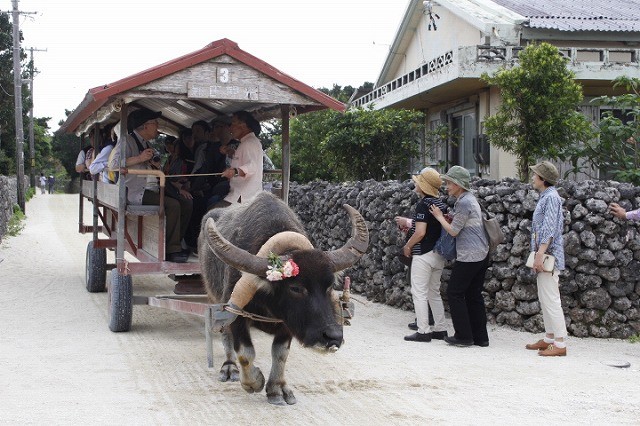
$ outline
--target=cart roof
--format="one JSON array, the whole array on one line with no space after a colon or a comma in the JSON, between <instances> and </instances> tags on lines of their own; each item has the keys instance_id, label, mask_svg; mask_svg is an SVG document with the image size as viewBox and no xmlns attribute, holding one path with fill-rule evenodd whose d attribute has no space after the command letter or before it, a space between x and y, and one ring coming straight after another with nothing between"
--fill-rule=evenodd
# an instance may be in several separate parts
<instances>
[{"instance_id":1,"label":"cart roof","mask_svg":"<svg viewBox=\"0 0 640 426\"><path fill-rule=\"evenodd\" d=\"M177 134L180 128L188 128L197 120L209 121L221 115L226 115L241 110L251 111L260 120L281 117L281 105L290 105L290 113L302 113L329 108L341 111L345 110L344 104L284 73L258 58L240 49L236 43L225 38L211 43L203 48L112 83L90 89L83 100L69 116L57 132L82 134L95 123L109 124L120 120L120 106L125 103L162 112L161 132Z\"/></svg>"}]
</instances>

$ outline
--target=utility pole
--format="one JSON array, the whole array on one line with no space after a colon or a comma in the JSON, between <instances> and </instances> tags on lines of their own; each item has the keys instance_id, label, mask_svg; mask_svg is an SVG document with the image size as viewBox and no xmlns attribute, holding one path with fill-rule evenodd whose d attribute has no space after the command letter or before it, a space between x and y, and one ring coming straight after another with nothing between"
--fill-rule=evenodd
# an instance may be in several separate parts
<instances>
[{"instance_id":1,"label":"utility pole","mask_svg":"<svg viewBox=\"0 0 640 426\"><path fill-rule=\"evenodd\" d=\"M33 109L35 101L34 100L34 93L33 89L34 79L34 64L33 51L42 51L46 52L46 49L36 49L32 47L28 50L30 50L30 80L29 78L30 87L31 105L30 112L29 135L30 159L30 183L31 187L36 188L35 161L34 131Z\"/></svg>"},{"instance_id":2,"label":"utility pole","mask_svg":"<svg viewBox=\"0 0 640 426\"><path fill-rule=\"evenodd\" d=\"M13 8L12 14L13 22L13 57L15 118L16 146L17 189L17 196L18 204L23 213L25 212L24 170L24 136L22 102L22 78L21 71L19 19L19 15L24 12L19 12L18 5L18 0L12 0Z\"/></svg>"},{"instance_id":3,"label":"utility pole","mask_svg":"<svg viewBox=\"0 0 640 426\"><path fill-rule=\"evenodd\" d=\"M21 72L20 49L19 15L18 4L18 0L13 0L13 44L14 88L15 120L16 144L16 157L17 179L17 196L18 204L23 213L25 212L24 172L24 158L23 145L24 135L22 109L22 79Z\"/></svg>"}]
</instances>

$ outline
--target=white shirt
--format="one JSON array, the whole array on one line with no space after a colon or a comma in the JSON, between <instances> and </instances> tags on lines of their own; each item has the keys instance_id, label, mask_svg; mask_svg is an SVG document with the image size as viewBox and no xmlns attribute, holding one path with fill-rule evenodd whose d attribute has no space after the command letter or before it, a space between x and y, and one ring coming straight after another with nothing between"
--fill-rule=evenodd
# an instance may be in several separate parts
<instances>
[{"instance_id":1,"label":"white shirt","mask_svg":"<svg viewBox=\"0 0 640 426\"><path fill-rule=\"evenodd\" d=\"M113 145L107 145L102 149L98 155L90 165L89 172L94 175L103 171L107 165L109 156L114 147ZM106 173L102 173L101 178L101 182L109 183L109 181Z\"/></svg>"},{"instance_id":2,"label":"white shirt","mask_svg":"<svg viewBox=\"0 0 640 426\"><path fill-rule=\"evenodd\" d=\"M249 133L242 138L238 147L235 152L231 162L231 167L236 168L243 171L245 175L232 177L230 180L230 193L225 197L225 201L232 203L238 203L240 198L241 202L245 202L263 190L262 186L263 170L263 153L260 141L253 133Z\"/></svg>"},{"instance_id":3,"label":"white shirt","mask_svg":"<svg viewBox=\"0 0 640 426\"><path fill-rule=\"evenodd\" d=\"M76 164L75 165L77 166L85 163L86 158L86 154L84 149L82 149L79 153L76 160Z\"/></svg>"}]
</instances>

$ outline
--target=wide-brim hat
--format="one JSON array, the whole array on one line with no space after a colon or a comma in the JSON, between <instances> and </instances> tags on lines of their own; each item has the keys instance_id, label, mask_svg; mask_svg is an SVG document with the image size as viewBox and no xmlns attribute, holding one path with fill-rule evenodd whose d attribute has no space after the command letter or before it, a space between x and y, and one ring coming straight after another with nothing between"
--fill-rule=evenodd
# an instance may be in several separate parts
<instances>
[{"instance_id":1,"label":"wide-brim hat","mask_svg":"<svg viewBox=\"0 0 640 426\"><path fill-rule=\"evenodd\" d=\"M557 169L551 162L547 161L543 161L533 166L530 166L530 169L541 178L545 181L552 185L556 185L559 179L559 173Z\"/></svg>"},{"instance_id":2,"label":"wide-brim hat","mask_svg":"<svg viewBox=\"0 0 640 426\"><path fill-rule=\"evenodd\" d=\"M465 190L470 192L470 175L469 171L465 168L461 166L452 166L446 174L439 176L444 180L452 182L459 186Z\"/></svg>"},{"instance_id":3,"label":"wide-brim hat","mask_svg":"<svg viewBox=\"0 0 640 426\"><path fill-rule=\"evenodd\" d=\"M422 170L419 175L413 175L412 178L416 184L424 194L432 196L437 197L439 193L439 190L442 184L442 180L438 172L431 168L427 167Z\"/></svg>"},{"instance_id":4,"label":"wide-brim hat","mask_svg":"<svg viewBox=\"0 0 640 426\"><path fill-rule=\"evenodd\" d=\"M163 115L161 111L157 112L144 108L133 111L129 114L127 122L129 131L131 131L141 126L148 121L156 119Z\"/></svg>"}]
</instances>

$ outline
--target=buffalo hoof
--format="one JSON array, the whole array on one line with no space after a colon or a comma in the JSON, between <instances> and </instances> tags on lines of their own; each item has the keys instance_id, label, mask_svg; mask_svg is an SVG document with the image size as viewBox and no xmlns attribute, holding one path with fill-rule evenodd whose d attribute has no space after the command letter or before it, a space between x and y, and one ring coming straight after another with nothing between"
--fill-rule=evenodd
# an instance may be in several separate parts
<instances>
[{"instance_id":1,"label":"buffalo hoof","mask_svg":"<svg viewBox=\"0 0 640 426\"><path fill-rule=\"evenodd\" d=\"M278 387L267 393L267 397L270 404L282 406L287 405L292 405L298 403L292 391L286 386Z\"/></svg>"},{"instance_id":2,"label":"buffalo hoof","mask_svg":"<svg viewBox=\"0 0 640 426\"><path fill-rule=\"evenodd\" d=\"M219 373L219 381L224 382L230 381L235 382L239 380L239 372L237 367L235 363L231 361L228 361L223 364Z\"/></svg>"},{"instance_id":3,"label":"buffalo hoof","mask_svg":"<svg viewBox=\"0 0 640 426\"><path fill-rule=\"evenodd\" d=\"M264 387L265 383L265 379L260 369L256 367L251 367L251 377L242 378L241 383L242 387L246 392L251 393L260 392Z\"/></svg>"}]
</instances>

